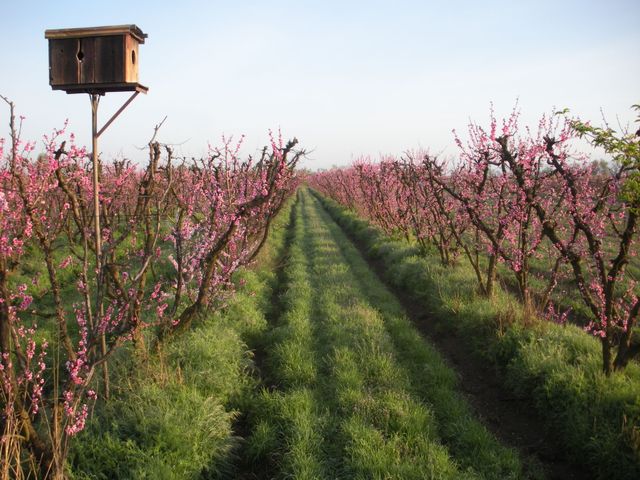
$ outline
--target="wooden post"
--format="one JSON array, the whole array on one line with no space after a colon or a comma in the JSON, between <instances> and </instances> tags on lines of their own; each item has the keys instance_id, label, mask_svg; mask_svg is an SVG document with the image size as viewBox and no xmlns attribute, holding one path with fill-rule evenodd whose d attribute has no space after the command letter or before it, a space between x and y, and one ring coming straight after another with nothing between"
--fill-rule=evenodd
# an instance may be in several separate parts
<instances>
[{"instance_id":1,"label":"wooden post","mask_svg":"<svg viewBox=\"0 0 640 480\"><path fill-rule=\"evenodd\" d=\"M100 216L99 193L100 189L99 184L99 171L98 148L98 139L97 116L99 102L100 98L100 94L91 93L90 97L92 112L92 152L93 174L93 190L94 204L95 226L95 242L96 264L96 268L99 272L101 264L101 237Z\"/></svg>"},{"instance_id":2,"label":"wooden post","mask_svg":"<svg viewBox=\"0 0 640 480\"><path fill-rule=\"evenodd\" d=\"M100 172L98 154L98 133L97 118L100 95L96 93L90 93L90 97L92 113L92 153L93 175L93 190L95 230L96 284L96 326L100 323L104 314L102 295L103 284L102 253L101 229L100 220L100 201L99 197L100 193ZM109 378L107 361L102 364L105 399L109 399ZM102 332L100 341L101 345L101 352L104 356L107 350L105 333Z\"/></svg>"}]
</instances>

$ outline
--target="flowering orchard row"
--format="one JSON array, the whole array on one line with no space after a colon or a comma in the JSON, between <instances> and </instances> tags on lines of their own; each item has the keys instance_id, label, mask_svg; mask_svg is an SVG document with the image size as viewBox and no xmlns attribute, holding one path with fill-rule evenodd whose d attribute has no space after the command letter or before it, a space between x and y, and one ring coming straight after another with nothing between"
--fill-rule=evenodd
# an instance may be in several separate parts
<instances>
[{"instance_id":1,"label":"flowering orchard row","mask_svg":"<svg viewBox=\"0 0 640 480\"><path fill-rule=\"evenodd\" d=\"M536 133L518 126L518 112L514 112L499 124L492 111L489 126L470 124L467 142L455 134L460 156L455 160L442 160L424 151L409 152L401 157L385 157L376 163L362 158L349 167L320 172L309 180L313 187L369 219L388 233L399 232L416 241L423 250L434 248L444 264L452 264L461 254L468 260L475 273L480 291L489 297L493 293L498 264L503 263L513 275L527 315L539 313L563 322L568 312L561 313L551 300L554 290L563 276L571 278L589 313L588 331L600 338L602 344L603 368L606 374L625 367L631 359L640 353L640 344L632 335L640 313L640 298L637 281L626 272L626 265L638 252L638 218L640 214L640 133L619 135L609 128L599 128L568 118L565 111L541 118ZM607 169L583 155L572 154L572 145L577 138L586 139L613 158ZM533 291L534 274L545 286ZM543 273L534 267L536 262L549 266Z\"/></svg>"},{"instance_id":2,"label":"flowering orchard row","mask_svg":"<svg viewBox=\"0 0 640 480\"><path fill-rule=\"evenodd\" d=\"M3 468L19 471L21 462L30 459L45 477L62 478L70 439L84 428L90 404L96 397L96 380L110 355L131 339L139 353L144 353L145 329L157 333L157 341L187 326L202 312L216 305L230 287L230 277L238 267L251 261L266 239L270 222L296 185L295 166L303 152L295 150L296 140L286 143L274 137L257 158L240 159L241 142L224 141L221 147L212 149L207 158L189 161L175 158L170 147L151 140L148 161L144 167L125 161L101 161L100 192L102 239L101 251L95 252L92 170L86 149L75 144L73 136L60 129L44 139L45 152L36 156L37 144L23 141L19 135L22 118L16 121L11 103L11 137L0 142L0 379L3 410L1 423ZM46 267L42 276L34 275L25 283L25 264L34 257L42 260ZM67 294L71 282L73 294ZM39 292L36 300L31 292Z\"/></svg>"}]
</instances>

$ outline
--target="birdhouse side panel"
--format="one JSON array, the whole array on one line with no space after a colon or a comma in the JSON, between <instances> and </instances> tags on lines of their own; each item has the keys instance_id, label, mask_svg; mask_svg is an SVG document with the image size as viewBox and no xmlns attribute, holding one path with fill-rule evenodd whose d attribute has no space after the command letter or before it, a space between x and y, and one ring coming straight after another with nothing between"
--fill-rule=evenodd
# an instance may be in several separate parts
<instances>
[{"instance_id":1,"label":"birdhouse side panel","mask_svg":"<svg viewBox=\"0 0 640 480\"><path fill-rule=\"evenodd\" d=\"M138 50L139 42L134 37L129 35L126 39L125 43L126 47L125 60L126 69L125 76L125 82L136 83L138 82L139 73L138 60Z\"/></svg>"},{"instance_id":2,"label":"birdhouse side panel","mask_svg":"<svg viewBox=\"0 0 640 480\"><path fill-rule=\"evenodd\" d=\"M51 86L74 84L78 83L80 79L80 72L77 58L79 43L77 39L57 39L49 41L49 73Z\"/></svg>"}]
</instances>

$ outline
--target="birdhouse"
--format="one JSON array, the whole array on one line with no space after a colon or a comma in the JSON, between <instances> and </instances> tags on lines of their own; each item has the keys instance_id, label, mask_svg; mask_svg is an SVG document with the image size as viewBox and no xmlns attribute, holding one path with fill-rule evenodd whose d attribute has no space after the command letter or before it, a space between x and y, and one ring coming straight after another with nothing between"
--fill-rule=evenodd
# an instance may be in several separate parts
<instances>
[{"instance_id":1,"label":"birdhouse","mask_svg":"<svg viewBox=\"0 0 640 480\"><path fill-rule=\"evenodd\" d=\"M63 90L69 93L95 93L100 94L117 91L136 91L145 93L148 89L140 84L138 79L139 65L138 47L148 37L135 25L120 25L100 27L45 30L45 37L49 42L49 82L53 90Z\"/></svg>"}]
</instances>

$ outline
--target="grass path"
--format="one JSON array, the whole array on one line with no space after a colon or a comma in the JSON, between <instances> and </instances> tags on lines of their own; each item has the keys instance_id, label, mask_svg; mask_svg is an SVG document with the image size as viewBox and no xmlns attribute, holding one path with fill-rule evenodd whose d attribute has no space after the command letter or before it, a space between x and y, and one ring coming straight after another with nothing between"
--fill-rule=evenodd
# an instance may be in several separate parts
<instances>
[{"instance_id":1,"label":"grass path","mask_svg":"<svg viewBox=\"0 0 640 480\"><path fill-rule=\"evenodd\" d=\"M250 431L246 451L251 463L263 466L264 478L329 479L337 478L396 479L525 478L517 454L498 443L473 416L469 407L456 391L456 376L411 325L397 300L380 282L342 231L308 192L301 190L292 214L289 249L282 279L279 315L264 341L262 376L269 387L262 390L250 407Z\"/></svg>"}]
</instances>

